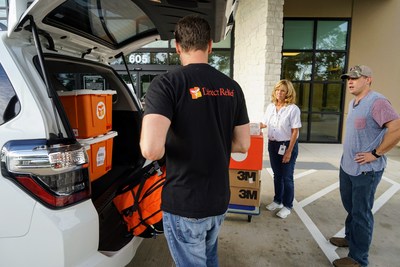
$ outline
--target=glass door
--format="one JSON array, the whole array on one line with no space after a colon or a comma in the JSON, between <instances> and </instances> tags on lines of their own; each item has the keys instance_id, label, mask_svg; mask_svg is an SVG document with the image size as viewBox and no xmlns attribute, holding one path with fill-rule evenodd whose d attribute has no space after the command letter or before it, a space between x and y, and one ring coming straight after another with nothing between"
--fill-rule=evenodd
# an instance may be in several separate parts
<instances>
[{"instance_id":1,"label":"glass door","mask_svg":"<svg viewBox=\"0 0 400 267\"><path fill-rule=\"evenodd\" d=\"M163 73L149 72L142 72L138 71L136 74L137 78L138 76L137 86L139 95L139 99L143 102L150 84L153 79L160 74L162 74Z\"/></svg>"},{"instance_id":2,"label":"glass door","mask_svg":"<svg viewBox=\"0 0 400 267\"><path fill-rule=\"evenodd\" d=\"M286 18L284 22L284 35L282 55L282 67L281 78L288 79L292 81L297 93L297 103L301 111L302 127L300 131L299 141L303 142L328 143L339 143L341 139L342 126L343 122L345 87L345 82L341 80L340 76L346 68L348 55L349 25L350 21L346 19L306 19Z\"/></svg>"},{"instance_id":3,"label":"glass door","mask_svg":"<svg viewBox=\"0 0 400 267\"><path fill-rule=\"evenodd\" d=\"M157 76L166 72L168 71L166 70L144 70L141 68L135 68L131 70L130 69L131 78L132 79L130 79L126 70L117 70L118 73L132 91L138 98L142 103L143 104L146 93L152 80Z\"/></svg>"}]
</instances>

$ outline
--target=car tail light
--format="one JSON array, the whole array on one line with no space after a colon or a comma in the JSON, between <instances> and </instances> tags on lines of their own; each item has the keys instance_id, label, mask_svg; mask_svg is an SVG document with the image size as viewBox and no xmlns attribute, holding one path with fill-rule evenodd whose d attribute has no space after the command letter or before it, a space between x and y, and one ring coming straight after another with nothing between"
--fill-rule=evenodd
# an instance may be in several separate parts
<instances>
[{"instance_id":1,"label":"car tail light","mask_svg":"<svg viewBox=\"0 0 400 267\"><path fill-rule=\"evenodd\" d=\"M78 142L63 144L48 144L48 140L21 140L17 141L10 141L2 148L1 155L1 167L2 175L10 179L17 184L42 203L52 208L59 208L71 205L90 197L91 190L87 167L88 167L88 157L84 148Z\"/></svg>"}]
</instances>

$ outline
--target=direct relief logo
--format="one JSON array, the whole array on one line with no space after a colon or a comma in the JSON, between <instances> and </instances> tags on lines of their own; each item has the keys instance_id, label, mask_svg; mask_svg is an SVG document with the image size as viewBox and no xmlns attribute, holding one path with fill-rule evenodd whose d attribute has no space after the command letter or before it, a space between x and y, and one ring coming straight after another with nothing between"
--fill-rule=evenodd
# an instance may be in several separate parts
<instances>
[{"instance_id":1,"label":"direct relief logo","mask_svg":"<svg viewBox=\"0 0 400 267\"><path fill-rule=\"evenodd\" d=\"M202 95L199 87L194 87L189 89L192 99L197 99L201 97L202 97Z\"/></svg>"},{"instance_id":2,"label":"direct relief logo","mask_svg":"<svg viewBox=\"0 0 400 267\"><path fill-rule=\"evenodd\" d=\"M96 112L98 119L102 120L105 116L106 112L106 105L101 101L99 102L98 103L96 108Z\"/></svg>"},{"instance_id":3,"label":"direct relief logo","mask_svg":"<svg viewBox=\"0 0 400 267\"><path fill-rule=\"evenodd\" d=\"M192 99L198 99L202 97L234 97L235 94L234 89L225 88L211 89L204 87L201 88L196 86L189 89Z\"/></svg>"}]
</instances>

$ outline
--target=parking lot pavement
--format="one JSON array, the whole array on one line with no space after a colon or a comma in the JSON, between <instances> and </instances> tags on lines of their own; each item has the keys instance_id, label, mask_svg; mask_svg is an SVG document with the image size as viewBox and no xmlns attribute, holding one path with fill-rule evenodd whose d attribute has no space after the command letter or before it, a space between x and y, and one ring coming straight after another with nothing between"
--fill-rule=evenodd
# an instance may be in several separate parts
<instances>
[{"instance_id":1,"label":"parking lot pavement","mask_svg":"<svg viewBox=\"0 0 400 267\"><path fill-rule=\"evenodd\" d=\"M333 260L347 255L347 249L334 247L327 240L332 236L344 236L344 220L346 215L340 200L338 185L338 172L342 146L338 144L300 144L299 155L296 166L295 177L295 191L294 212L285 219L277 218L275 213L266 210L265 205L271 202L273 197L273 190L272 173L268 161L268 155L264 152L264 168L261 175L262 182L260 215L254 216L249 223L246 215L229 213L222 228L219 239L219 254L221 267L232 267L236 266L247 267L313 266L317 267L330 266ZM388 155L388 166L378 187L374 206L375 222L374 234L370 252L370 267L398 266L398 255L400 251L400 227L399 223L400 215L399 205L400 201L400 147L395 147ZM156 239L147 239L143 241L129 267L153 267L174 266L168 250L164 236L160 236Z\"/></svg>"}]
</instances>

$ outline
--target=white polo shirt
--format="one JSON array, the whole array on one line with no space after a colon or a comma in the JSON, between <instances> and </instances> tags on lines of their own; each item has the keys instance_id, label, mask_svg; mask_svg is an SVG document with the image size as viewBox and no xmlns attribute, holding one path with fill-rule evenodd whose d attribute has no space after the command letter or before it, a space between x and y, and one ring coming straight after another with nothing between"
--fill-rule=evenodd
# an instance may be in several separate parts
<instances>
[{"instance_id":1,"label":"white polo shirt","mask_svg":"<svg viewBox=\"0 0 400 267\"><path fill-rule=\"evenodd\" d=\"M301 128L301 124L300 109L294 104L290 104L281 108L278 112L275 105L276 104L272 103L267 106L267 108L264 117L263 122L267 127L268 139L272 141L289 141L291 137L291 130L295 128Z\"/></svg>"}]
</instances>

